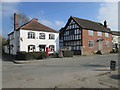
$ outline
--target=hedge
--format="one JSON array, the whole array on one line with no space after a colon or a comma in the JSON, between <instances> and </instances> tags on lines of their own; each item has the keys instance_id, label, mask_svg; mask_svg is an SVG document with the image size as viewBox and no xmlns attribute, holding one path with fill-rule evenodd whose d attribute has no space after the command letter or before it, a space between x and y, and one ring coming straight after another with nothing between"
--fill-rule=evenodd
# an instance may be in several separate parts
<instances>
[{"instance_id":1,"label":"hedge","mask_svg":"<svg viewBox=\"0 0 120 90\"><path fill-rule=\"evenodd\" d=\"M39 59L43 59L47 57L46 52L17 52L16 59L20 60L23 59L21 60L26 60Z\"/></svg>"},{"instance_id":2,"label":"hedge","mask_svg":"<svg viewBox=\"0 0 120 90\"><path fill-rule=\"evenodd\" d=\"M73 51L67 50L66 51L62 51L63 53L63 57L73 57Z\"/></svg>"}]
</instances>

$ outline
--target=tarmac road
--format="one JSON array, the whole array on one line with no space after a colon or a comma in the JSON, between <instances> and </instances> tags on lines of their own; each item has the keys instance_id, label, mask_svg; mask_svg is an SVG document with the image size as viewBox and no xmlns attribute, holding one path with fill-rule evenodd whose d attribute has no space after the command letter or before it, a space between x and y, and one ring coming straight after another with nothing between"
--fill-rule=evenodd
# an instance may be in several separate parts
<instances>
[{"instance_id":1,"label":"tarmac road","mask_svg":"<svg viewBox=\"0 0 120 90\"><path fill-rule=\"evenodd\" d=\"M117 85L113 85L118 83L117 82L116 80L114 81L113 79L113 84L110 84L110 86L106 85L102 85L98 84L94 85L92 83L88 82L90 79L91 78L99 74L109 72L109 68L110 62L111 60L115 60L117 63L118 65L118 55L116 54L108 54L106 55L102 55L84 56L75 56L72 58L51 58L43 60L37 60L33 61L21 62L23 64L16 64L12 62L8 61L2 61L3 66L2 69L2 79L3 88L43 88L60 87L68 87L66 88L73 87L85 87L84 84L87 83L87 87L91 88L96 87L101 88L101 87L105 88L110 87L117 87ZM83 84L83 81L79 81L80 85L75 84L78 83L78 80L81 80L88 77L89 77L87 81L85 82ZM92 79L93 83L96 83L98 79L97 77L96 79ZM72 82L72 85L67 83Z\"/></svg>"}]
</instances>

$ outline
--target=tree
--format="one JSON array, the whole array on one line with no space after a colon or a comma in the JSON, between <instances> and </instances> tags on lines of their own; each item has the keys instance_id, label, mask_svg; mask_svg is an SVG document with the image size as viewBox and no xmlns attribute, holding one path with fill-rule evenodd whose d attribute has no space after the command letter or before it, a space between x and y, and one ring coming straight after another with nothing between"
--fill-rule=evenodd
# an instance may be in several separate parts
<instances>
[{"instance_id":1,"label":"tree","mask_svg":"<svg viewBox=\"0 0 120 90\"><path fill-rule=\"evenodd\" d=\"M18 15L18 19L19 27L30 21L30 18L25 15L26 14L18 13L19 17ZM14 15L10 17L11 23L11 27L14 28Z\"/></svg>"},{"instance_id":2,"label":"tree","mask_svg":"<svg viewBox=\"0 0 120 90\"><path fill-rule=\"evenodd\" d=\"M0 46L1 46L5 45L8 41L8 40L0 35Z\"/></svg>"},{"instance_id":3,"label":"tree","mask_svg":"<svg viewBox=\"0 0 120 90\"><path fill-rule=\"evenodd\" d=\"M19 15L19 19L18 22L20 26L21 26L30 21L30 18L28 17L24 14L20 13Z\"/></svg>"}]
</instances>

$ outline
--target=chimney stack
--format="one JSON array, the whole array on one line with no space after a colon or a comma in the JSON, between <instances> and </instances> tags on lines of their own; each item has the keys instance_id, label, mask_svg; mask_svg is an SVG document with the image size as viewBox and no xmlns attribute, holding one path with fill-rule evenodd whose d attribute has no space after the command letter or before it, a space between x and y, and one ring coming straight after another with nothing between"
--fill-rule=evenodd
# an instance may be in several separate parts
<instances>
[{"instance_id":1,"label":"chimney stack","mask_svg":"<svg viewBox=\"0 0 120 90\"><path fill-rule=\"evenodd\" d=\"M104 27L107 28L107 21L105 19L104 23Z\"/></svg>"},{"instance_id":2,"label":"chimney stack","mask_svg":"<svg viewBox=\"0 0 120 90\"><path fill-rule=\"evenodd\" d=\"M18 13L14 13L14 30L17 30L19 28L19 24L18 20L19 14Z\"/></svg>"},{"instance_id":3,"label":"chimney stack","mask_svg":"<svg viewBox=\"0 0 120 90\"><path fill-rule=\"evenodd\" d=\"M33 18L33 21L38 21L38 19L37 18Z\"/></svg>"}]
</instances>

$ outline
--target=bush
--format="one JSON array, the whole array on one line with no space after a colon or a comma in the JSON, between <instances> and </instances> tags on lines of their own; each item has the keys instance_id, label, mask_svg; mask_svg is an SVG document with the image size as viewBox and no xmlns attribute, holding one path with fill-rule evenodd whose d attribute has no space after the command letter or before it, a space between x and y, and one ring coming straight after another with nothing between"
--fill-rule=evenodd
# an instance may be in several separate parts
<instances>
[{"instance_id":1,"label":"bush","mask_svg":"<svg viewBox=\"0 0 120 90\"><path fill-rule=\"evenodd\" d=\"M29 53L25 52L18 52L16 56L16 59L28 60L37 59L43 59L47 57L46 52L27 52Z\"/></svg>"},{"instance_id":2,"label":"bush","mask_svg":"<svg viewBox=\"0 0 120 90\"><path fill-rule=\"evenodd\" d=\"M17 52L16 59L19 59L17 60L21 59L26 60L26 58L27 52Z\"/></svg>"},{"instance_id":3,"label":"bush","mask_svg":"<svg viewBox=\"0 0 120 90\"><path fill-rule=\"evenodd\" d=\"M63 56L66 57L73 57L73 51L67 50L65 51L63 51Z\"/></svg>"},{"instance_id":4,"label":"bush","mask_svg":"<svg viewBox=\"0 0 120 90\"><path fill-rule=\"evenodd\" d=\"M33 52L35 60L36 59L43 59L47 57L47 56L46 52Z\"/></svg>"}]
</instances>

